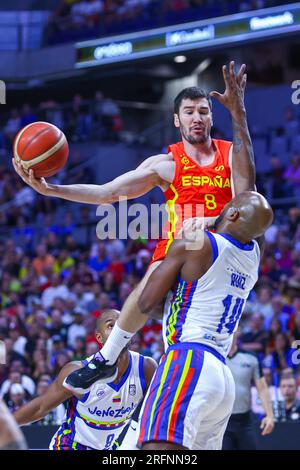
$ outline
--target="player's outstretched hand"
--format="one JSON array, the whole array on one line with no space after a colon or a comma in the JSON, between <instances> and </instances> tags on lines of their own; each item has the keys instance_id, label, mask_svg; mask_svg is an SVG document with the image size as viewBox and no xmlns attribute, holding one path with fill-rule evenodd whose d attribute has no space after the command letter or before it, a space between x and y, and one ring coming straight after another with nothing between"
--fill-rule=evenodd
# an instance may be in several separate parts
<instances>
[{"instance_id":1,"label":"player's outstretched hand","mask_svg":"<svg viewBox=\"0 0 300 470\"><path fill-rule=\"evenodd\" d=\"M265 416L261 422L260 429L262 429L262 433L261 433L263 436L269 434L273 431L274 427L274 421L273 417L271 417Z\"/></svg>"},{"instance_id":2,"label":"player's outstretched hand","mask_svg":"<svg viewBox=\"0 0 300 470\"><path fill-rule=\"evenodd\" d=\"M230 111L233 116L239 114L245 110L244 101L244 93L246 85L247 80L247 76L245 72L246 66L245 64L242 64L238 73L235 73L235 62L231 61L229 65L229 71L226 65L223 65L222 69L225 86L225 90L223 94L218 93L217 91L213 91L209 93L210 96L215 98Z\"/></svg>"},{"instance_id":3,"label":"player's outstretched hand","mask_svg":"<svg viewBox=\"0 0 300 470\"><path fill-rule=\"evenodd\" d=\"M43 178L35 178L34 175L33 170L29 170L29 172L25 171L24 169L18 161L13 158L12 161L15 171L17 172L24 182L30 186L39 193L43 195L47 195L49 187L45 179Z\"/></svg>"}]
</instances>

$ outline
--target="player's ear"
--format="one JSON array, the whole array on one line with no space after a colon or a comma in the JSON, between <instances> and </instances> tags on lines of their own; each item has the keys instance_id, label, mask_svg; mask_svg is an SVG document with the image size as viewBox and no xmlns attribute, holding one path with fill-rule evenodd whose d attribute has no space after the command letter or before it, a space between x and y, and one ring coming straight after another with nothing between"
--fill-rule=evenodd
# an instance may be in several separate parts
<instances>
[{"instance_id":1,"label":"player's ear","mask_svg":"<svg viewBox=\"0 0 300 470\"><path fill-rule=\"evenodd\" d=\"M101 333L97 332L95 335L96 339L98 343L103 344L103 337Z\"/></svg>"},{"instance_id":2,"label":"player's ear","mask_svg":"<svg viewBox=\"0 0 300 470\"><path fill-rule=\"evenodd\" d=\"M176 128L179 128L180 126L179 118L177 114L174 114L174 124Z\"/></svg>"},{"instance_id":3,"label":"player's ear","mask_svg":"<svg viewBox=\"0 0 300 470\"><path fill-rule=\"evenodd\" d=\"M230 207L226 215L229 220L233 222L237 220L239 218L240 214L239 210L238 209L234 207Z\"/></svg>"}]
</instances>

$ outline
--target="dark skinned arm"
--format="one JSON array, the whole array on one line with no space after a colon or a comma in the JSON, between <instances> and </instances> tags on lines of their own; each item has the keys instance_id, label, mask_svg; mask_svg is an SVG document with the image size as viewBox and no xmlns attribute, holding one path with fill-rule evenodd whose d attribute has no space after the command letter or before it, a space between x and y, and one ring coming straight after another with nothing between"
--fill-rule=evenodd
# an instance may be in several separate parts
<instances>
[{"instance_id":1,"label":"dark skinned arm","mask_svg":"<svg viewBox=\"0 0 300 470\"><path fill-rule=\"evenodd\" d=\"M144 289L138 301L138 305L142 313L146 314L154 309L164 298L175 283L177 277L181 270L186 258L185 244L184 240L176 240L171 245L167 255L163 262L155 270L150 276Z\"/></svg>"},{"instance_id":2,"label":"dark skinned arm","mask_svg":"<svg viewBox=\"0 0 300 470\"><path fill-rule=\"evenodd\" d=\"M64 366L57 377L44 394L34 399L20 408L14 413L14 417L19 425L25 425L39 420L46 416L49 412L61 404L73 395L71 392L64 388L62 384L65 378L73 371L81 367L81 365L73 362L74 363L69 363Z\"/></svg>"}]
</instances>

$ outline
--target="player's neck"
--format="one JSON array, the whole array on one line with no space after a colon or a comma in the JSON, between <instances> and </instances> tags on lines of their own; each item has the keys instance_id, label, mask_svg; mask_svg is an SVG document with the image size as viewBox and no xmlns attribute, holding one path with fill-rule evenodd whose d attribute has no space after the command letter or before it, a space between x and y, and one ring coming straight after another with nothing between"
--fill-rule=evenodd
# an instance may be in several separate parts
<instances>
[{"instance_id":1,"label":"player's neck","mask_svg":"<svg viewBox=\"0 0 300 470\"><path fill-rule=\"evenodd\" d=\"M250 241L248 236L245 236L230 229L231 228L225 228L227 229L220 227L218 227L218 229L216 233L222 233L226 234L230 236L234 239L243 244L248 244L252 242Z\"/></svg>"},{"instance_id":2,"label":"player's neck","mask_svg":"<svg viewBox=\"0 0 300 470\"><path fill-rule=\"evenodd\" d=\"M116 379L114 382L114 383L118 383L126 371L129 365L129 351L127 350L120 355L117 366L118 366L118 374Z\"/></svg>"},{"instance_id":3,"label":"player's neck","mask_svg":"<svg viewBox=\"0 0 300 470\"><path fill-rule=\"evenodd\" d=\"M195 161L201 166L205 166L211 164L215 157L215 150L210 136L205 143L199 144L192 144L187 141L183 138L183 142L185 153Z\"/></svg>"}]
</instances>

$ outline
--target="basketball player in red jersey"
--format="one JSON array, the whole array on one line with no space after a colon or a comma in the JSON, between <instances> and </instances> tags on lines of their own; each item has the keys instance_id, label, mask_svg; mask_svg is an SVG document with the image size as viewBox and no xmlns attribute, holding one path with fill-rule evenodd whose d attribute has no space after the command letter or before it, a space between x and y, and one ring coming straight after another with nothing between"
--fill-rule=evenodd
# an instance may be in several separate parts
<instances>
[{"instance_id":1,"label":"basketball player in red jersey","mask_svg":"<svg viewBox=\"0 0 300 470\"><path fill-rule=\"evenodd\" d=\"M211 224L220 213L225 205L235 195L245 191L255 189L255 169L252 145L248 129L244 101L244 92L246 84L245 63L241 66L239 72L235 74L234 61L222 68L225 85L225 90L223 94L213 91L208 94L195 86L181 91L174 101L174 125L181 131L182 141L169 147L168 153L149 157L137 168L103 185L52 185L47 183L45 179L35 179L32 170L28 174L13 160L14 167L24 181L40 193L47 196L54 196L81 203L98 204L112 203L118 201L121 196L130 199L138 197L146 193L156 186L160 187L165 194L170 216L170 225L166 228L170 239L159 241L152 262L145 276L138 286L127 298L118 321L115 326L106 345L89 365L72 373L65 381L64 386L75 393L84 393L96 380L111 381L117 374L115 363L120 353L136 331L143 327L148 318L140 312L137 302L148 278L164 257L173 239L181 228L176 222L177 218L174 209L190 203L193 207L202 203L204 210L204 223ZM229 110L232 119L233 131L233 142L212 139L210 134L213 123L211 101L210 97L214 97Z\"/></svg>"}]
</instances>

